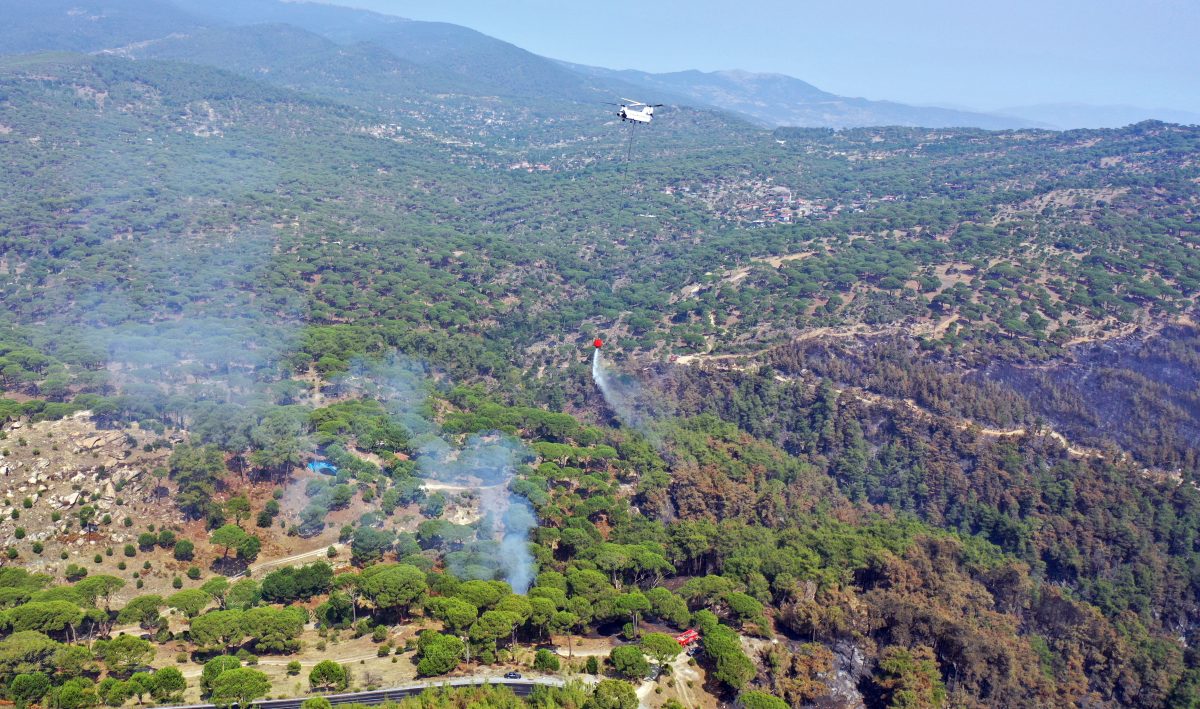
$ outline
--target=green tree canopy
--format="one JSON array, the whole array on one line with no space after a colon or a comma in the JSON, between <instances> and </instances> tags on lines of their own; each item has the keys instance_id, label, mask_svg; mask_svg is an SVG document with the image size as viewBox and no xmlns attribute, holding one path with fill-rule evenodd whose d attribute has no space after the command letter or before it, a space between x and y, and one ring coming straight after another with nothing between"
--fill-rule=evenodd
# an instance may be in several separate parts
<instances>
[{"instance_id":1,"label":"green tree canopy","mask_svg":"<svg viewBox=\"0 0 1200 709\"><path fill-rule=\"evenodd\" d=\"M271 685L266 675L262 672L252 668L237 668L224 671L213 680L210 696L210 701L219 707L228 707L233 705L246 706L254 700L266 696L271 689Z\"/></svg>"},{"instance_id":2,"label":"green tree canopy","mask_svg":"<svg viewBox=\"0 0 1200 709\"><path fill-rule=\"evenodd\" d=\"M212 690L213 683L217 677L227 670L235 669L241 667L241 661L236 657L228 655L221 655L209 659L204 665L201 674L200 682L201 694L205 697L209 696Z\"/></svg>"},{"instance_id":3,"label":"green tree canopy","mask_svg":"<svg viewBox=\"0 0 1200 709\"><path fill-rule=\"evenodd\" d=\"M309 675L310 686L315 690L328 691L338 691L343 690L348 686L349 678L346 668L333 660L323 660L314 666Z\"/></svg>"},{"instance_id":4,"label":"green tree canopy","mask_svg":"<svg viewBox=\"0 0 1200 709\"><path fill-rule=\"evenodd\" d=\"M424 677L442 675L456 668L461 660L465 649L463 642L454 636L427 630L421 632L418 638L417 663L418 675Z\"/></svg>"},{"instance_id":5,"label":"green tree canopy","mask_svg":"<svg viewBox=\"0 0 1200 709\"><path fill-rule=\"evenodd\" d=\"M596 685L592 695L584 705L584 709L636 709L639 705L638 699L633 687L627 682L620 680L607 680L602 680Z\"/></svg>"},{"instance_id":6,"label":"green tree canopy","mask_svg":"<svg viewBox=\"0 0 1200 709\"><path fill-rule=\"evenodd\" d=\"M634 680L639 680L649 672L650 667L644 656L641 648L635 645L622 645L612 649L609 659L617 674L627 679Z\"/></svg>"},{"instance_id":7,"label":"green tree canopy","mask_svg":"<svg viewBox=\"0 0 1200 709\"><path fill-rule=\"evenodd\" d=\"M166 599L167 605L180 611L188 618L192 618L198 615L212 600L209 594L199 589L188 589L177 592Z\"/></svg>"}]
</instances>

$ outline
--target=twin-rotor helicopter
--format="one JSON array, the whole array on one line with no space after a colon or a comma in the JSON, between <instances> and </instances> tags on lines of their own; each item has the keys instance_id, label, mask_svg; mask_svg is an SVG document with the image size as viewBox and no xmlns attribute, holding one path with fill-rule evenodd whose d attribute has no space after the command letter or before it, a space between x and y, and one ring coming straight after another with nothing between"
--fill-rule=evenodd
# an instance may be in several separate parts
<instances>
[{"instance_id":1,"label":"twin-rotor helicopter","mask_svg":"<svg viewBox=\"0 0 1200 709\"><path fill-rule=\"evenodd\" d=\"M663 106L663 104L648 104L630 99L626 98L622 98L622 103L612 103L608 104L619 106L619 110L617 114L623 122L628 122L648 124L653 120L654 113L654 109Z\"/></svg>"},{"instance_id":2,"label":"twin-rotor helicopter","mask_svg":"<svg viewBox=\"0 0 1200 709\"><path fill-rule=\"evenodd\" d=\"M632 155L633 141L636 131L634 129L639 125L649 125L653 120L655 108L661 107L665 104L649 104L622 97L622 103L605 102L609 105L620 106L617 114L624 123L630 123L629 138L626 149L626 164L630 161Z\"/></svg>"}]
</instances>

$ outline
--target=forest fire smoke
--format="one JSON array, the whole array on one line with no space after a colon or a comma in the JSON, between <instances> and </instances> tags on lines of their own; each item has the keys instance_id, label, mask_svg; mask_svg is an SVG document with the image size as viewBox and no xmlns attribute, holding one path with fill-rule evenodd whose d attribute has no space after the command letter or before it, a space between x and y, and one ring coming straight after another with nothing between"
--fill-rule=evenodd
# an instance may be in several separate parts
<instances>
[{"instance_id":1,"label":"forest fire smoke","mask_svg":"<svg viewBox=\"0 0 1200 709\"><path fill-rule=\"evenodd\" d=\"M610 409L622 425L641 434L657 448L661 448L661 439L656 432L651 429L651 420L644 411L643 390L639 383L631 377L617 371L602 358L601 350L598 346L594 351L592 366L593 379Z\"/></svg>"},{"instance_id":2,"label":"forest fire smoke","mask_svg":"<svg viewBox=\"0 0 1200 709\"><path fill-rule=\"evenodd\" d=\"M401 355L394 354L382 362L357 362L342 385L356 393L380 400L395 421L403 426L414 436L415 460L420 476L472 491L478 495L480 510L487 525L481 525L480 542L499 541L494 559L503 577L517 593L526 593L535 575L535 564L528 547L529 535L537 525L535 513L528 500L510 489L519 465L533 457L518 440L497 432L474 434L461 444L451 442L425 408L435 383L425 366ZM449 569L462 579L480 578L475 565L460 562L456 556L445 560Z\"/></svg>"},{"instance_id":3,"label":"forest fire smoke","mask_svg":"<svg viewBox=\"0 0 1200 709\"><path fill-rule=\"evenodd\" d=\"M528 501L509 489L521 459L531 457L520 442L497 433L471 436L461 447L452 446L441 438L434 438L421 447L416 458L418 469L423 476L445 482L464 485L478 493L481 514L492 523L492 537L500 539L498 562L504 577L517 593L525 593L532 584L534 576L534 562L528 547L529 535L536 526L536 515ZM461 579L475 576L467 567L451 559L446 563Z\"/></svg>"}]
</instances>

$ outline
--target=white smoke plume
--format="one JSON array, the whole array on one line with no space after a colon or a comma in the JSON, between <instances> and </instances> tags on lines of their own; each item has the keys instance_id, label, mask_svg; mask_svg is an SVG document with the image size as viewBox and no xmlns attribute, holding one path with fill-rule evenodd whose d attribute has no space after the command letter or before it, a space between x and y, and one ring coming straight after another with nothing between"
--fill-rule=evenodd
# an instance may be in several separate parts
<instances>
[{"instance_id":1,"label":"white smoke plume","mask_svg":"<svg viewBox=\"0 0 1200 709\"><path fill-rule=\"evenodd\" d=\"M339 389L380 400L394 418L414 435L415 459L419 476L477 494L483 518L489 521L492 540L497 542L494 561L502 576L517 593L526 593L535 577L535 565L529 546L529 534L537 526L536 515L528 500L512 491L511 486L520 465L535 458L517 439L498 432L471 435L461 445L455 442L440 429L428 408L428 398L437 385L428 367L402 355L395 354L382 361L356 362L348 375L339 382ZM447 559L447 566L461 578L475 578L488 571L487 567L476 564L459 563L452 557Z\"/></svg>"},{"instance_id":2,"label":"white smoke plume","mask_svg":"<svg viewBox=\"0 0 1200 709\"><path fill-rule=\"evenodd\" d=\"M662 449L662 437L652 426L653 422L641 385L632 377L617 370L603 358L600 348L595 348L592 365L593 379L610 409L622 425L639 433L657 448Z\"/></svg>"}]
</instances>

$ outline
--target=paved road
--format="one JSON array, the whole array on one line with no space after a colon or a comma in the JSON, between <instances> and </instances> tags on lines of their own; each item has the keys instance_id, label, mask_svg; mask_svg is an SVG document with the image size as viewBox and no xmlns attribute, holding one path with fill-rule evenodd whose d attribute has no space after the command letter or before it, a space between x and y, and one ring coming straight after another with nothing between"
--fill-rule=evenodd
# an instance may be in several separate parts
<instances>
[{"instance_id":1,"label":"paved road","mask_svg":"<svg viewBox=\"0 0 1200 709\"><path fill-rule=\"evenodd\" d=\"M517 696L529 696L536 686L547 686L560 687L565 685L565 681L554 679L531 678L516 680L497 678L464 678L413 684L393 688L351 693L328 695L313 694L309 697L302 697L272 700L261 700L253 703L254 709L298 709L305 699L322 696L335 705L356 703L371 705L418 695L428 689L446 686L453 687L473 686L485 684L503 685L509 687ZM216 709L214 704L195 704L170 707L162 709Z\"/></svg>"}]
</instances>

